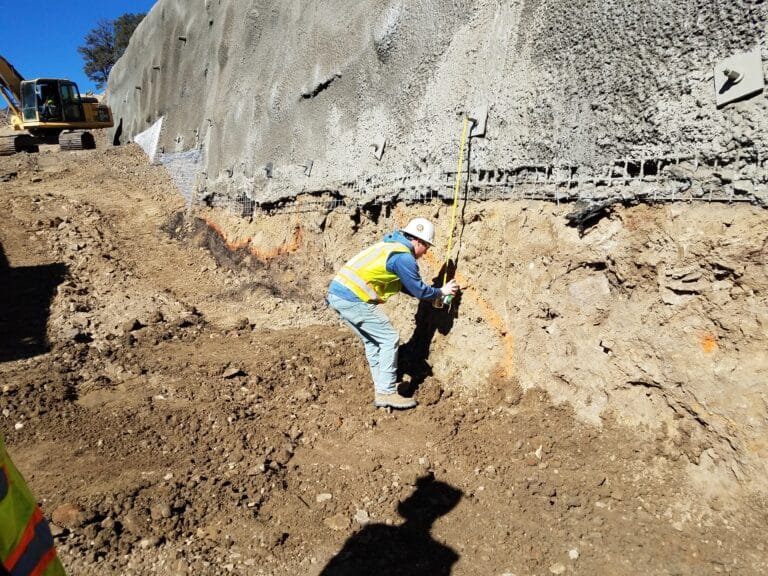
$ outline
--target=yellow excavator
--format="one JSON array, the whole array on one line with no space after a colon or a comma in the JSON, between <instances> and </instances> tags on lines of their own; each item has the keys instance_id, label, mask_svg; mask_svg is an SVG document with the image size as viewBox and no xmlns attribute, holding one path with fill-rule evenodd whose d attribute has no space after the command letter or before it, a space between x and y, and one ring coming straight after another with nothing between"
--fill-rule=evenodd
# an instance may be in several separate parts
<instances>
[{"instance_id":1,"label":"yellow excavator","mask_svg":"<svg viewBox=\"0 0 768 576\"><path fill-rule=\"evenodd\" d=\"M94 136L86 130L112 127L114 123L110 107L99 102L97 98L81 95L76 84L70 80L45 78L25 80L5 58L0 55L0 92L6 101L10 115L10 125L14 131L9 135L0 135L0 155L10 155L20 151L37 152L40 144L58 144L62 150L74 150L91 149L95 147Z\"/></svg>"}]
</instances>

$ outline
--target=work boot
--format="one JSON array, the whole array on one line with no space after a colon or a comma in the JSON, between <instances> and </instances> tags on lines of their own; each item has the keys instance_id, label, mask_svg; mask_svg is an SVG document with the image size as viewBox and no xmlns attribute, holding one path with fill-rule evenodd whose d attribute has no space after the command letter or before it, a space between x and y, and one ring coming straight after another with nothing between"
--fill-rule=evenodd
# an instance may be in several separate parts
<instances>
[{"instance_id":1,"label":"work boot","mask_svg":"<svg viewBox=\"0 0 768 576\"><path fill-rule=\"evenodd\" d=\"M386 394L384 393L376 392L374 404L377 407L390 407L396 409L400 409L404 410L413 408L417 406L417 402L412 398L408 398L401 395L396 392Z\"/></svg>"}]
</instances>

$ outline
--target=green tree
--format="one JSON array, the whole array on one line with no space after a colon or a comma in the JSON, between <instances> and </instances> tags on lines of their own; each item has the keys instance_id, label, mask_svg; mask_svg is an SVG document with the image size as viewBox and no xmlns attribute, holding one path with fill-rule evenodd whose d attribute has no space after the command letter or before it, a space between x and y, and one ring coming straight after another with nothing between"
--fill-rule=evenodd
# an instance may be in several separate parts
<instances>
[{"instance_id":1,"label":"green tree","mask_svg":"<svg viewBox=\"0 0 768 576\"><path fill-rule=\"evenodd\" d=\"M84 61L84 71L88 78L95 82L98 89L102 89L106 85L109 74L116 61L122 56L126 49L132 34L146 14L142 13L133 14L126 13L113 20L100 20L95 28L90 31L85 37L85 45L77 49Z\"/></svg>"}]
</instances>

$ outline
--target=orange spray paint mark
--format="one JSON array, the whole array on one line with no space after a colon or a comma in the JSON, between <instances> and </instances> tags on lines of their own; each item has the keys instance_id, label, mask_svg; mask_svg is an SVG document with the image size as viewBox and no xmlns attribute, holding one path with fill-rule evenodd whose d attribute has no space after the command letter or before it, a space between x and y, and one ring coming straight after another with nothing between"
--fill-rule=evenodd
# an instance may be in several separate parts
<instances>
[{"instance_id":1,"label":"orange spray paint mark","mask_svg":"<svg viewBox=\"0 0 768 576\"><path fill-rule=\"evenodd\" d=\"M298 223L294 224L291 240L281 245L270 248L260 248L255 246L251 246L252 237L251 236L238 240L229 240L221 227L212 221L205 219L205 224L222 239L229 251L235 251L245 249L262 262L266 262L275 258L281 255L295 252L299 249L302 238L302 230Z\"/></svg>"},{"instance_id":2,"label":"orange spray paint mark","mask_svg":"<svg viewBox=\"0 0 768 576\"><path fill-rule=\"evenodd\" d=\"M718 347L715 335L708 333L702 337L700 344L702 348L705 353L711 353L715 351Z\"/></svg>"}]
</instances>

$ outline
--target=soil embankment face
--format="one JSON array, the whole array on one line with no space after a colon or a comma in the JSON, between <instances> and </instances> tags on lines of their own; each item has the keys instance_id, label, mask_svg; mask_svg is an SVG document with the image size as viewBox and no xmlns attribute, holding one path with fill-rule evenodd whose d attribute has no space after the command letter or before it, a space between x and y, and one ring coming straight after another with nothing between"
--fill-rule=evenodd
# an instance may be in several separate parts
<instances>
[{"instance_id":1,"label":"soil embankment face","mask_svg":"<svg viewBox=\"0 0 768 576\"><path fill-rule=\"evenodd\" d=\"M615 208L582 234L564 223L571 206L537 202L471 203L464 206L456 238L458 277L469 286L450 311L421 306L401 294L386 308L401 332L404 378L415 388L420 407L404 414L376 410L361 345L321 304L326 284L341 261L417 213L434 218L445 235L450 208L442 204L395 206L376 211L341 208L330 212L287 210L244 220L221 212L188 210L161 166L149 166L137 146L62 154L50 150L0 159L2 274L0 321L0 431L52 522L59 551L71 574L632 574L766 574L766 394L766 213L747 205L677 204ZM440 278L441 246L423 264L424 278Z\"/></svg>"}]
</instances>

